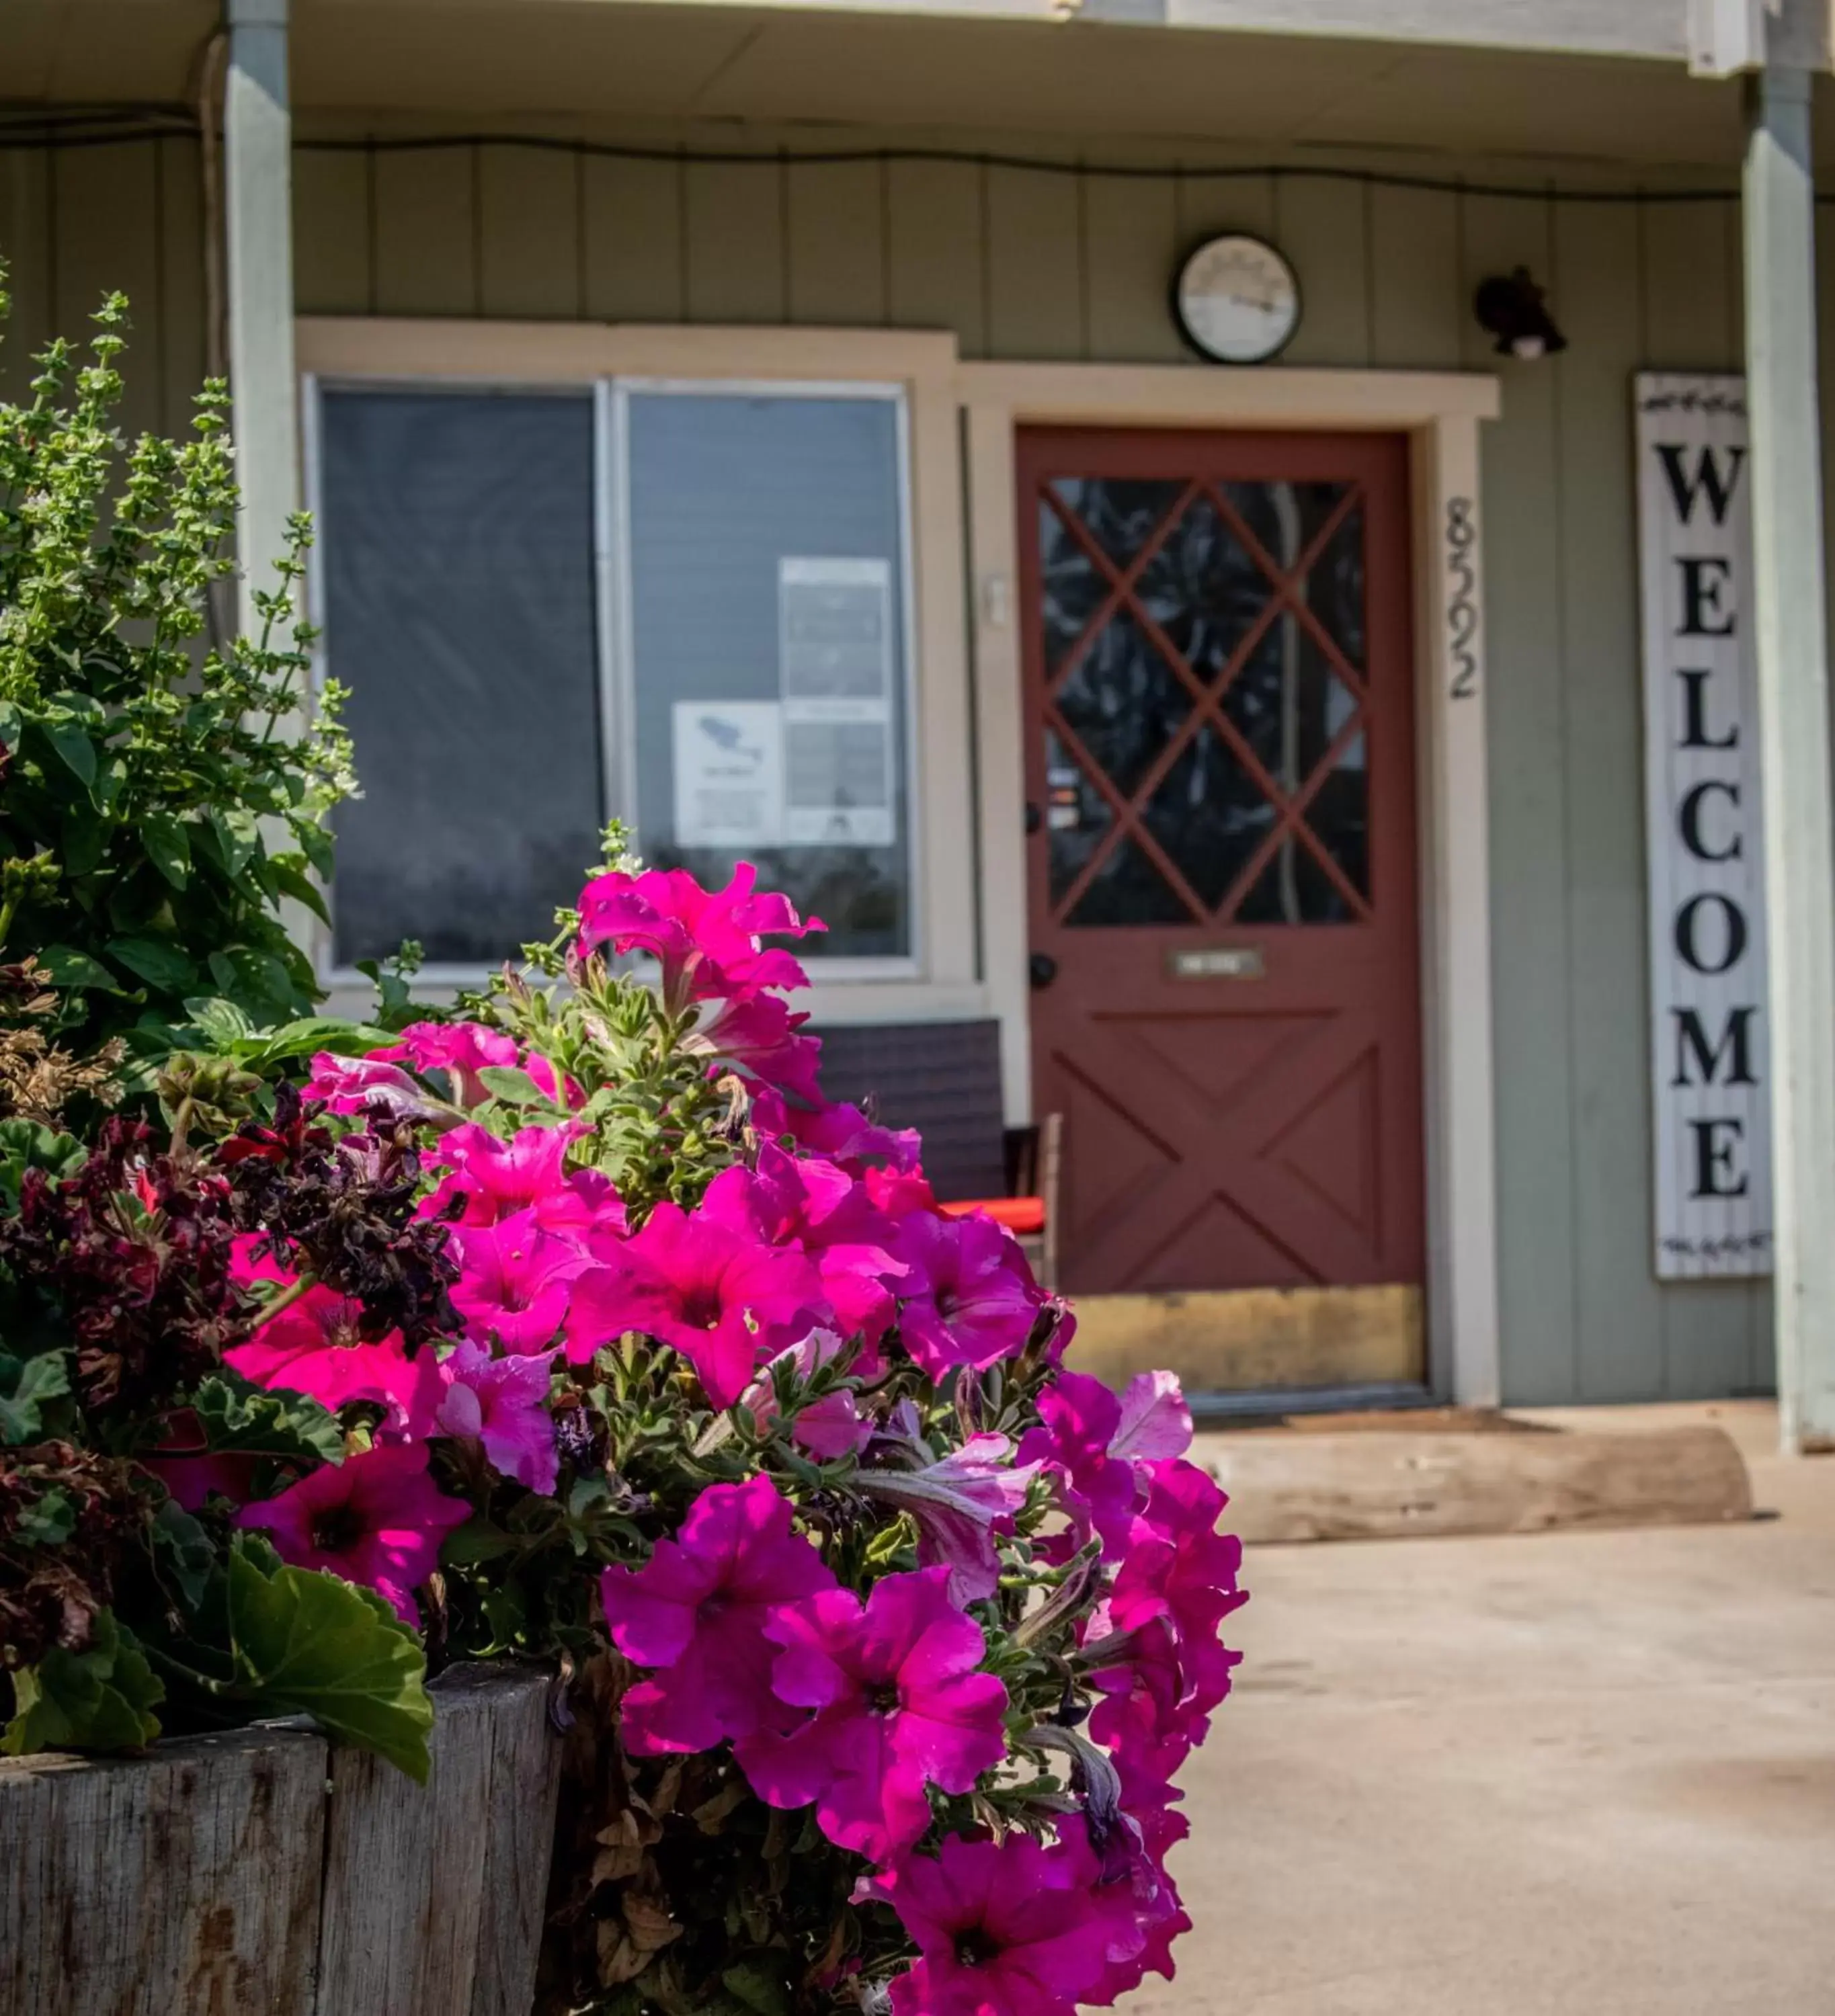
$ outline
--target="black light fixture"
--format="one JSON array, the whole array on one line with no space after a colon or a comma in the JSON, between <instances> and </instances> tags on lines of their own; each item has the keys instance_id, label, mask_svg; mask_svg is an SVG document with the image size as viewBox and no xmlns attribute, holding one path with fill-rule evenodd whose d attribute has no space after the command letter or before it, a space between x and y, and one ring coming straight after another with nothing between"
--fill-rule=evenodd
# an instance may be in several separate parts
<instances>
[{"instance_id":1,"label":"black light fixture","mask_svg":"<svg viewBox=\"0 0 1835 2016\"><path fill-rule=\"evenodd\" d=\"M1478 286L1473 305L1480 326L1496 338L1494 347L1498 354L1527 361L1559 352L1568 345L1548 310L1544 290L1535 283L1528 268L1520 265L1509 276L1498 275L1486 279Z\"/></svg>"}]
</instances>

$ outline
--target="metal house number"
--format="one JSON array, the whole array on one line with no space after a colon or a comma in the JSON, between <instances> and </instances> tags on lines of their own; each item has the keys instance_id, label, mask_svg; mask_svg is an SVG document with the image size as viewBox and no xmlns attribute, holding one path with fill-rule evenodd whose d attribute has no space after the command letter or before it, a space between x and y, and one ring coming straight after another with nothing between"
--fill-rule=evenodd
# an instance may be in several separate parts
<instances>
[{"instance_id":1,"label":"metal house number","mask_svg":"<svg viewBox=\"0 0 1835 2016\"><path fill-rule=\"evenodd\" d=\"M1265 975L1265 962L1261 946L1241 946L1210 948L1173 951L1167 956L1170 975L1175 979L1259 978Z\"/></svg>"}]
</instances>

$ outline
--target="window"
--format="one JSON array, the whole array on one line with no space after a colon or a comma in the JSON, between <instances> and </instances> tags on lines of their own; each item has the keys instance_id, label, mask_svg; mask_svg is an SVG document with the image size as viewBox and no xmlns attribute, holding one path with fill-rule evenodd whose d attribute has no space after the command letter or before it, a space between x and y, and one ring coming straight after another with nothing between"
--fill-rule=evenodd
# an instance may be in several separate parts
<instances>
[{"instance_id":1,"label":"window","mask_svg":"<svg viewBox=\"0 0 1835 2016\"><path fill-rule=\"evenodd\" d=\"M338 812L331 958L340 970L417 938L433 971L475 971L510 956L575 895L607 815L625 819L646 861L721 882L742 858L830 927L804 949L815 959L909 963L914 951L905 406L898 387L613 382L552 391L326 383L316 393L316 506L322 519L317 586L326 669L353 689L349 716L365 796Z\"/></svg>"}]
</instances>

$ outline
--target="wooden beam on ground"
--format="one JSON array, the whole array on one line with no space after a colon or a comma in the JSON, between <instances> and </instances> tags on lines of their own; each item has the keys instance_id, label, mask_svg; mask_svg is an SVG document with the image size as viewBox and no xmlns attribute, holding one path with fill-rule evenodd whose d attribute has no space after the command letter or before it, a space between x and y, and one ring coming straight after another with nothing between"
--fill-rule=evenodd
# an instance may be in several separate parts
<instances>
[{"instance_id":1,"label":"wooden beam on ground","mask_svg":"<svg viewBox=\"0 0 1835 2016\"><path fill-rule=\"evenodd\" d=\"M1703 1424L1648 1431L1393 1432L1260 1431L1202 1437L1193 1454L1216 1474L1232 1501L1224 1525L1249 1543L1534 1532L1562 1528L1604 1528L1746 1521L1753 1511L1750 1482L1736 1445L1721 1428Z\"/></svg>"}]
</instances>

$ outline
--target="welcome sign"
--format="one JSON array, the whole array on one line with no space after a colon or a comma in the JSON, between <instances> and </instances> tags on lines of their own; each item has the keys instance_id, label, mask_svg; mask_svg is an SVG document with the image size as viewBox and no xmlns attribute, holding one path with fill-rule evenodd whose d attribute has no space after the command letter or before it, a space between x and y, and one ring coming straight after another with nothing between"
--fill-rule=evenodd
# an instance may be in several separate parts
<instances>
[{"instance_id":1,"label":"welcome sign","mask_svg":"<svg viewBox=\"0 0 1835 2016\"><path fill-rule=\"evenodd\" d=\"M1643 373L1635 380L1641 565L1656 1203L1655 1271L1664 1279L1769 1273L1772 1233L1766 955L1745 381L1738 376Z\"/></svg>"}]
</instances>

